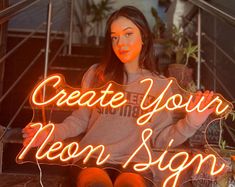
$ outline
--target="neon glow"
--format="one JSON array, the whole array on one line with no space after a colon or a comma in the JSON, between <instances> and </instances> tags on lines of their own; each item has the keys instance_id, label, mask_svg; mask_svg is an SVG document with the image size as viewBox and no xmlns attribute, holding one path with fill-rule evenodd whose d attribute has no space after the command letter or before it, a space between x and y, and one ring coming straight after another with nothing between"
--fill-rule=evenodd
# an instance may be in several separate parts
<instances>
[{"instance_id":1,"label":"neon glow","mask_svg":"<svg viewBox=\"0 0 235 187\"><path fill-rule=\"evenodd\" d=\"M55 104L59 107L70 106L82 106L93 107L95 106L117 108L122 106L127 103L124 92L115 90L115 86L112 82L107 84L102 90L101 88L92 90L84 91L77 89L71 88L65 84L64 79L59 75L53 75L39 83L39 84L34 90L31 97L32 105L39 107L43 107L51 104ZM206 98L201 96L195 105L194 101L197 96L189 93L187 99L184 98L182 94L168 94L170 93L173 81L169 80L160 94L153 96L151 94L154 83L153 79L148 78L140 81L140 84L147 85L147 90L141 99L140 106L141 110L146 112L137 117L137 125L142 126L149 122L156 113L165 110L172 110L183 109L187 112L194 112L192 111L203 112L210 108L215 108L216 115L220 115L228 112L231 108L231 104L220 96L215 96L209 103L205 102ZM180 175L189 167L196 164L196 173L199 173L203 164L207 161L211 161L210 175L216 175L223 171L225 167L225 164L221 164L217 169L215 168L217 161L216 157L214 155L210 154L204 157L201 153L190 157L188 152L182 151L172 156L165 166L163 164L168 153L168 149L172 146L174 140L172 139L163 153L157 158L153 158L151 150L148 146L148 144L153 132L149 127L142 131L142 143L129 157L123 165L125 169L138 153L141 149L147 152L147 162L137 163L134 166L134 170L140 172L148 169L151 167L155 167L162 171L172 171L171 175L167 177L163 184L163 187L170 186L176 187ZM18 160L23 160L35 143L40 133L48 132L48 135L38 149L35 156L39 160L47 159L51 161L58 160L65 162L78 158L83 159L84 165L93 156L98 156L96 162L97 165L102 165L110 159L111 154L105 153L105 145L99 145L94 148L91 144L82 149L81 150L78 142L72 142L66 145L59 141L50 144L55 129L54 124L50 123L44 126L40 123L35 123L30 126L33 127L40 127L29 143L21 151L17 157ZM41 100L41 95L44 87L48 87L52 88L51 95L46 97L44 101ZM177 161L177 167L173 166ZM181 159L180 163L178 162L179 158ZM152 100L149 99L151 96Z\"/></svg>"},{"instance_id":2,"label":"neon glow","mask_svg":"<svg viewBox=\"0 0 235 187\"><path fill-rule=\"evenodd\" d=\"M66 104L68 106L72 106L76 105L81 106L86 106L91 107L95 105L100 104L101 107L105 107L110 106L113 108L117 108L125 104L127 101L124 97L124 93L120 92L115 93L115 92L110 90L111 86L112 88L112 83L109 83L108 87L104 90L100 90L101 96L99 97L95 100L95 98L99 94L91 90L86 92L82 94L80 91L76 90L71 93L67 93L65 89L63 89L58 92L60 93L56 93L59 89L61 89L61 85L63 85L62 78L58 75L53 75L48 78L41 83L37 86L32 95L32 101L34 105L39 106L46 106L50 104L51 104L57 100L56 104L59 108L60 107ZM55 88L55 92L56 94L52 97L46 101L42 102L37 101L37 96L39 96L44 86L52 84L54 81L53 88ZM111 99L107 102L107 100L105 104L105 100L106 98L111 95L112 95Z\"/></svg>"},{"instance_id":3,"label":"neon glow","mask_svg":"<svg viewBox=\"0 0 235 187\"><path fill-rule=\"evenodd\" d=\"M95 148L91 145L86 146L83 150L79 151L79 145L77 142L73 142L66 146L64 146L62 142L56 142L52 144L48 150L45 150L46 145L49 143L48 141L52 135L54 131L54 124L51 123L44 126L40 123L36 123L31 125L31 127L34 127L39 126L39 129L30 142L21 152L18 157L19 160L22 160L31 148L33 143L35 142L39 134L49 128L50 130L48 135L44 141L39 148L36 154L36 158L39 160L44 159L53 160L58 158L63 162L67 161L71 159L76 158L82 155L83 153L88 152L87 156L84 158L83 162L86 163L94 152L100 149L101 150L98 158L96 164L99 165L103 164L110 156L109 154L104 158L102 160L102 158L105 148L102 144L96 147ZM53 155L54 152L54 157L49 155ZM55 156L55 152L57 153Z\"/></svg>"},{"instance_id":4,"label":"neon glow","mask_svg":"<svg viewBox=\"0 0 235 187\"><path fill-rule=\"evenodd\" d=\"M154 106L154 109L148 113L144 114L137 119L137 124L139 125L143 125L145 124L153 117L154 113L158 112L164 109L165 108L168 110L174 110L182 108L184 108L186 112L194 112L192 111L196 110L199 112L203 112L214 104L216 105L216 114L218 115L223 113L229 108L228 104L221 108L223 103L223 101L217 96L205 106L201 106L203 101L205 100L205 96L201 96L201 98L197 104L196 105L196 106L190 109L190 106L192 102L193 96L194 95L190 95L188 99L185 103L181 103L183 102L183 96L180 94L175 94L169 97L165 103L160 106L159 106L163 99L166 93L169 89L172 84L172 80L170 80L168 84L160 95L151 103L147 106L144 106L145 100L146 100L153 85L153 80L149 78L150 79L145 79L141 81L141 83L148 82L150 82L149 87L147 90L146 94L145 94L140 106L142 110L146 110L150 109ZM173 107L169 107L169 103L173 103ZM176 102L177 97L179 99L177 103Z\"/></svg>"},{"instance_id":5,"label":"neon glow","mask_svg":"<svg viewBox=\"0 0 235 187\"><path fill-rule=\"evenodd\" d=\"M151 129L145 129L142 134L142 143L136 150L129 158L123 166L123 168L125 168L140 150L141 148L145 148L148 154L148 162L146 163L138 163L134 165L134 170L137 171L143 171L147 169L151 166L157 166L160 171L169 170L173 173L173 174L168 177L163 183L163 187L169 186L168 183L172 178L173 180L173 185L171 186L175 187L177 184L178 179L181 173L193 164L197 164L196 174L197 172L198 174L200 170L203 163L208 160L212 160L212 165L210 171L210 175L216 175L223 171L224 167L225 169L225 164L222 164L219 169L215 170L216 162L217 160L215 156L211 154L207 155L204 159L202 154L196 154L190 161L189 158L190 158L188 153L183 151L176 154L172 157L168 163L168 164L163 167L162 168L162 163L168 151L167 149L171 146L174 140L172 139L169 143L167 148L156 161L153 161L151 154L151 152L146 143L153 133ZM175 160L183 156L183 160L178 167L174 168L172 167ZM199 163L195 163L198 159Z\"/></svg>"},{"instance_id":6,"label":"neon glow","mask_svg":"<svg viewBox=\"0 0 235 187\"><path fill-rule=\"evenodd\" d=\"M62 78L58 75L53 75L43 81L37 86L32 95L32 101L35 106L46 106L55 102L58 107L65 106L63 105L72 106L76 105L79 106L83 106L92 107L96 105L103 107L108 107L117 108L123 106L127 101L124 97L124 92L118 92L116 93L110 89L114 85L110 82L105 90L98 91L90 90L82 93L78 90L73 91L72 93L68 93L64 88L61 90L63 83ZM153 80L149 78L141 80L140 83L142 84L146 82L150 84L144 96L140 106L143 111L150 111L140 116L137 120L137 125L143 125L150 121L154 114L164 109L170 110L174 110L182 108L187 112L192 112L194 111L203 112L210 107L216 106L215 111L217 115L224 113L229 107L229 104L224 104L221 98L217 96L204 106L203 105L205 98L204 96L201 96L200 100L194 107L190 108L193 101L194 96L191 94L187 100L187 101L183 103L183 96L180 94L175 94L169 97L170 98L165 98L167 93L171 87L172 83L172 80L170 80L166 87L159 96L156 96L156 99L146 106L145 105L146 102L153 85ZM56 94L46 101L42 102L37 101L38 96L42 88L48 84L51 85L52 83L55 93ZM162 103L164 99L165 103ZM174 106L170 106L171 103Z\"/></svg>"},{"instance_id":7,"label":"neon glow","mask_svg":"<svg viewBox=\"0 0 235 187\"><path fill-rule=\"evenodd\" d=\"M204 159L201 154L196 154L190 161L188 152L180 152L174 155L167 164L163 168L162 163L168 151L167 149L173 144L173 140L170 141L167 148L161 155L157 160L153 161L150 149L146 143L149 139L153 133L151 129L147 128L142 133L142 144L136 149L123 166L124 169L142 148L144 148L148 155L148 162L144 163L138 163L134 165L134 171L143 171L149 169L150 166L156 166L160 171L169 170L173 173L164 181L163 186L164 187L168 186L168 182L173 179L173 187L176 187L178 179L181 173L193 164L197 164L196 174L200 171L201 167L208 159L212 159L212 165L210 169L210 175L216 175L223 171L225 164L222 164L219 169L215 170L215 167L217 160L215 156L211 154L207 155ZM49 128L50 130L48 135L36 153L36 157L38 160L45 159L52 160L59 159L63 162L68 161L75 158L82 157L86 152L86 155L83 161L84 165L88 161L92 154L100 149L101 149L96 164L101 165L105 163L109 159L110 153L103 158L105 147L106 146L100 145L94 148L94 147L90 145L86 146L83 150L79 151L79 144L76 142L71 142L68 146L63 146L63 142L56 142L51 145L46 151L45 146L49 143L48 141L52 135L54 130L54 124L50 123L43 127L41 123L36 123L31 125L32 127L39 126L39 129L30 142L21 152L18 157L18 159L22 160L31 148L31 146L36 140L38 135ZM175 160L180 157L183 157L183 160L178 167L173 168L173 164ZM198 159L199 163L195 163Z\"/></svg>"}]
</instances>

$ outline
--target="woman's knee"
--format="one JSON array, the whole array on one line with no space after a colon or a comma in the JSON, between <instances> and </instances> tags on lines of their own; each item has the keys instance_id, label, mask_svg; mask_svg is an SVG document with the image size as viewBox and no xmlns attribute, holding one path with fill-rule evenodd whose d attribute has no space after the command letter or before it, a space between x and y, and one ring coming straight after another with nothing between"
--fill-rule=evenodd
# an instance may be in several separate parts
<instances>
[{"instance_id":1,"label":"woman's knee","mask_svg":"<svg viewBox=\"0 0 235 187\"><path fill-rule=\"evenodd\" d=\"M83 169L79 174L76 181L77 185L77 186L82 187L113 187L112 182L110 178L107 173L103 170L99 168L85 168L87 169Z\"/></svg>"},{"instance_id":2,"label":"woman's knee","mask_svg":"<svg viewBox=\"0 0 235 187\"><path fill-rule=\"evenodd\" d=\"M140 175L135 173L123 173L119 175L115 181L114 186L115 187L146 187L144 178Z\"/></svg>"}]
</instances>

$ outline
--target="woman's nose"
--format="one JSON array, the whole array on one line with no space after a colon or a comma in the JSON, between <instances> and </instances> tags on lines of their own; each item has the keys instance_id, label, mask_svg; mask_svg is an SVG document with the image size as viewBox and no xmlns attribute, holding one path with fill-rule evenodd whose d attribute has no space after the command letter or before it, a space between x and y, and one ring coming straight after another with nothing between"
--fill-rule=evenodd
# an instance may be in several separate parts
<instances>
[{"instance_id":1,"label":"woman's nose","mask_svg":"<svg viewBox=\"0 0 235 187\"><path fill-rule=\"evenodd\" d=\"M126 44L126 41L124 37L122 36L120 36L117 41L117 46L122 46Z\"/></svg>"}]
</instances>

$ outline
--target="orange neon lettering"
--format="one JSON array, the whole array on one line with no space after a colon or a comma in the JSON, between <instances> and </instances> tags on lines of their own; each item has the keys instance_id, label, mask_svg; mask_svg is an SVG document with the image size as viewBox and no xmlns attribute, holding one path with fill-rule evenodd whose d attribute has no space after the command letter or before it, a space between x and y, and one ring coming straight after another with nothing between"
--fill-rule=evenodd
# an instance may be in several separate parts
<instances>
[{"instance_id":1,"label":"orange neon lettering","mask_svg":"<svg viewBox=\"0 0 235 187\"><path fill-rule=\"evenodd\" d=\"M191 112L195 110L199 111L197 112L202 112L209 108L214 102L217 106L216 107L216 114L220 114L224 112L228 109L229 105L227 104L221 109L223 101L217 96L212 101L202 108L201 105L205 98L206 97L202 96L196 106L191 109L189 109L190 102L192 102L192 100L193 96L191 94L188 100L184 103L182 103L183 100L182 95L178 94L173 95L166 99L168 100L160 106L159 106L161 103L166 93L170 87L172 83L171 79L165 88L162 92L153 102L146 106L145 105L147 97L153 85L153 80L149 78L141 81L141 83L145 82L149 82L149 86L145 94L140 106L142 110L147 110L154 106L154 107L151 111L144 114L140 116L137 120L137 124L139 125L143 125L147 123L152 118L155 113L165 108L169 110L173 110L181 108L185 108L186 113L187 112ZM173 104L173 108L172 105L170 108L169 103ZM176 102L177 97L178 98L178 102Z\"/></svg>"},{"instance_id":2,"label":"orange neon lettering","mask_svg":"<svg viewBox=\"0 0 235 187\"><path fill-rule=\"evenodd\" d=\"M124 169L130 162L133 158L140 150L140 149L144 147L147 152L148 156L148 161L145 163L138 163L134 165L134 170L137 171L143 171L147 169L151 166L157 165L158 169L161 171L167 170L167 169L174 173L168 177L163 183L163 187L165 187L169 186L168 183L172 178L174 181L172 187L176 187L178 179L181 173L185 170L191 165L199 158L199 163L196 172L197 173L199 172L203 163L209 159L213 159L212 166L211 165L210 175L216 175L223 171L225 167L225 164L222 164L219 169L215 171L216 162L217 160L215 156L211 154L207 155L205 158L200 154L195 155L189 162L189 157L190 157L188 153L183 151L176 154L172 157L166 166L162 167L162 162L168 151L166 149L162 154L156 161L151 161L153 160L151 154L150 149L146 143L152 134L152 130L148 128L142 132L142 139L143 143L139 146L129 158L123 166ZM184 158L182 162L178 167L173 168L173 163L178 157L182 157ZM168 145L167 149L172 145L173 141L172 139Z\"/></svg>"},{"instance_id":3,"label":"orange neon lettering","mask_svg":"<svg viewBox=\"0 0 235 187\"><path fill-rule=\"evenodd\" d=\"M163 187L167 187L170 180L173 180L173 187L176 187L180 174L190 166L197 160L199 160L199 164L197 165L196 174L200 171L202 164L206 162L209 159L213 159L211 168L210 175L216 175L223 171L225 167L225 164L222 164L219 169L215 170L216 162L217 160L215 156L211 154L207 155L204 159L201 154L196 154L189 162L189 157L190 157L188 153L183 151L176 154L172 157L168 163L163 168L162 163L168 151L168 148L173 144L173 140L170 141L167 148L161 155L157 160L153 161L150 149L147 144L148 141L152 134L152 129L148 128L142 132L142 144L138 147L124 164L123 168L127 167L127 166L139 151L143 148L147 151L148 157L148 161L145 163L138 163L134 165L134 170L139 171L143 171L147 169L151 166L157 166L160 171L169 170L173 173L163 182ZM42 144L36 154L36 158L40 160L45 158L49 160L59 159L63 162L67 161L73 158L76 158L87 152L88 153L83 160L83 164L87 162L92 154L99 149L101 149L99 156L98 156L96 164L101 165L106 162L110 155L109 153L105 158L102 159L104 152L105 148L102 144L94 148L91 144L87 146L79 152L79 145L77 142L73 142L68 145L64 147L62 142L56 142L51 145L49 149L42 154L49 139L53 132L54 128L54 124L48 124L42 128L42 123L35 123L31 127L37 126L41 127L39 129L30 142L22 151L18 158L22 160L25 156L29 150L32 144L36 139L40 133L48 128L50 129L49 135ZM183 161L176 167L174 169L173 164L176 159L182 157Z\"/></svg>"},{"instance_id":4,"label":"orange neon lettering","mask_svg":"<svg viewBox=\"0 0 235 187\"><path fill-rule=\"evenodd\" d=\"M18 158L21 160L22 159L23 159L28 152L32 146L31 146L36 140L39 134L43 132L41 131L44 131L49 128L51 129L48 135L45 140L42 144L40 148L37 153L37 155L39 154L46 145L48 142L48 141L52 134L54 129L54 125L52 124L47 124L47 125L43 127L42 123L36 123L29 125L32 127L37 127L38 125L39 129L35 134L34 136L26 147L24 147L22 152L21 153ZM39 158L40 158L40 156L36 156Z\"/></svg>"},{"instance_id":5,"label":"orange neon lettering","mask_svg":"<svg viewBox=\"0 0 235 187\"><path fill-rule=\"evenodd\" d=\"M31 146L38 136L38 135L44 131L49 127L50 131L47 137L39 148L37 152L36 153L36 157L39 161L40 160L45 158L49 160L53 160L59 158L63 162L67 161L73 158L76 158L82 155L83 153L88 152L86 156L83 161L85 163L89 160L90 156L95 152L100 149L101 150L96 163L98 165L105 163L110 156L110 154L109 154L104 158L102 158L105 150L105 148L103 145L99 145L95 147L91 145L86 146L86 147L79 152L78 149L79 149L79 145L77 142L73 142L68 145L64 147L62 142L56 142L51 145L50 146L48 150L43 153L42 152L44 151L49 139L53 133L55 127L53 123L48 124L43 127L41 123L36 123L31 125L32 127L39 126L40 128L31 140L29 144L26 146L18 157L21 161L23 159L29 150L30 150Z\"/></svg>"},{"instance_id":6,"label":"orange neon lettering","mask_svg":"<svg viewBox=\"0 0 235 187\"><path fill-rule=\"evenodd\" d=\"M106 90L101 90L100 92L102 95L97 98L96 99L97 95L96 91L90 90L84 93L79 92L81 91L76 90L70 93L69 93L64 89L60 90L59 93L56 94L52 97L43 102L36 101L38 100L36 99L40 94L41 89L48 84L54 82L53 87L57 92L56 87L61 86L62 82L62 78L58 75L55 75L50 77L43 81L37 86L32 95L32 101L34 105L39 106L45 106L50 104L56 101L56 105L60 107L64 105L71 106L77 105L80 106L86 106L91 107L95 105L100 104L101 107L105 107L110 106L113 108L117 108L125 104L127 101L124 97L124 93L120 92L115 93L114 91L110 90L112 86L112 82L107 86ZM105 101L108 95L112 95L111 99L107 101Z\"/></svg>"},{"instance_id":7,"label":"orange neon lettering","mask_svg":"<svg viewBox=\"0 0 235 187\"><path fill-rule=\"evenodd\" d=\"M54 151L55 152L57 152L63 147L63 143L61 142L56 142L52 145L51 145L47 152L46 152L44 156L46 156L48 160L54 160L60 157L60 155L58 154L53 156ZM37 159L42 159L43 157L39 158Z\"/></svg>"},{"instance_id":8,"label":"orange neon lettering","mask_svg":"<svg viewBox=\"0 0 235 187\"><path fill-rule=\"evenodd\" d=\"M183 171L193 164L193 162L197 160L199 157L199 163L197 166L196 174L197 173L200 171L200 170L203 163L207 160L211 158L213 159L213 161L210 172L210 175L216 175L223 171L225 167L225 166L224 162L216 172L215 170L216 162L217 160L215 156L211 154L207 155L203 160L203 156L200 154L195 155L188 163L189 158L189 154L186 152L179 152L171 158L169 164L165 167L169 168L170 171L175 172L167 178L164 182L163 187L168 186L167 184L171 179L175 177L173 185L173 187L175 187L177 183L179 177L182 172ZM176 168L172 168L172 164L175 159L180 156L184 156L185 158L181 164Z\"/></svg>"},{"instance_id":9,"label":"orange neon lettering","mask_svg":"<svg viewBox=\"0 0 235 187\"><path fill-rule=\"evenodd\" d=\"M179 108L181 108L184 106L182 105L181 104L183 100L182 95L178 94L176 94L174 95L167 100L165 106L166 104L166 108L171 111L171 110L175 110ZM172 102L173 106L173 107L168 106L171 105L168 103ZM178 103L176 103L176 99L178 98L179 99Z\"/></svg>"},{"instance_id":10,"label":"orange neon lettering","mask_svg":"<svg viewBox=\"0 0 235 187\"><path fill-rule=\"evenodd\" d=\"M68 97L66 100L66 104L69 106L73 106L77 104L77 100L81 94L81 92L76 90L77 91L72 92Z\"/></svg>"},{"instance_id":11,"label":"orange neon lettering","mask_svg":"<svg viewBox=\"0 0 235 187\"><path fill-rule=\"evenodd\" d=\"M58 75L53 75L41 82L34 91L31 98L34 105L39 106L44 106L56 103L57 106L61 107L65 105L70 106L83 106L92 107L96 105L103 107L108 107L117 108L125 104L127 101L123 92L116 92L112 90L113 84L110 82L104 90L89 90L83 93L78 90L72 91L67 89L63 84L63 79ZM188 167L197 162L197 166L196 173L200 172L202 165L210 159L212 159L210 171L210 175L216 175L223 171L225 167L224 163L217 169L215 169L217 159L214 155L210 154L204 157L202 154L190 155L186 152L182 151L171 157L167 164L163 166L163 162L166 157L168 150L172 145L174 140L170 141L165 151L154 161L152 157L152 150L148 147L150 138L152 135L152 129L146 128L142 133L142 143L130 156L127 161L123 164L123 168L127 167L128 165L142 148L146 151L148 156L147 161L140 163L136 163L133 168L137 171L143 171L148 169L152 166L156 166L161 171L169 170L173 173L165 179L163 187L169 186L171 181L173 181L173 187L175 187L182 172L186 170ZM171 111L182 108L187 112L192 112L196 110L202 112L211 107L215 106L217 116L218 115L224 113L229 108L229 104L223 102L221 98L217 96L204 106L205 97L203 95L195 106L191 107L194 97L191 93L184 102L182 94L168 94L173 82L171 79L161 93L152 102L149 98L153 85L153 79L149 78L140 81L140 83L145 83L149 84L148 88L140 103L141 109L146 112L137 119L137 125L143 125L150 121L154 114L164 109L170 110ZM40 123L33 123L31 127L39 127L39 130L35 134L28 145L23 148L18 157L19 161L23 159L39 136L42 133L47 130L48 135L43 142L37 151L35 157L40 160L43 159L53 160L58 159L65 162L75 158L82 157L85 164L88 161L90 157L99 151L96 164L100 165L106 162L110 156L110 154L104 155L105 149L105 145L99 145L95 147L88 145L80 151L80 145L76 142L71 142L70 144L66 145L59 141L48 145L55 128L54 124L50 123L44 126ZM39 101L40 96L44 87L49 85L52 86L54 95L44 101ZM175 166L173 165L180 158L182 161Z\"/></svg>"},{"instance_id":12,"label":"orange neon lettering","mask_svg":"<svg viewBox=\"0 0 235 187\"><path fill-rule=\"evenodd\" d=\"M72 158L76 158L76 155L79 149L79 144L77 142L73 142L71 143L65 147L62 151L60 155L60 160L63 161L67 161ZM65 157L66 155L67 152L67 158Z\"/></svg>"},{"instance_id":13,"label":"orange neon lettering","mask_svg":"<svg viewBox=\"0 0 235 187\"><path fill-rule=\"evenodd\" d=\"M53 76L52 76L46 79L39 84L34 91L32 95L32 101L35 105L39 106L43 106L47 105L55 100L59 97L60 97L61 93L62 92L60 92L50 99L47 99L49 100L43 102L39 102L36 100L37 96L41 94L42 93L44 93L40 90L45 87L48 83L56 81L53 85L54 89L55 88L61 83L61 77L59 75L55 75Z\"/></svg>"},{"instance_id":14,"label":"orange neon lettering","mask_svg":"<svg viewBox=\"0 0 235 187\"><path fill-rule=\"evenodd\" d=\"M57 106L61 106L65 104L67 101L66 96L67 98L67 93L64 89L62 90L57 94L59 98L56 103Z\"/></svg>"},{"instance_id":15,"label":"orange neon lettering","mask_svg":"<svg viewBox=\"0 0 235 187\"><path fill-rule=\"evenodd\" d=\"M88 91L85 93L79 98L78 103L79 106L88 106L90 107L96 104L95 101L92 105L91 102L95 97L96 96L96 92L94 91ZM97 101L98 103L98 100Z\"/></svg>"},{"instance_id":16,"label":"orange neon lettering","mask_svg":"<svg viewBox=\"0 0 235 187\"><path fill-rule=\"evenodd\" d=\"M149 138L150 138L152 134L152 130L148 128L146 129L142 132L142 141L143 141L142 143L136 150L129 158L125 163L123 166L123 168L126 168L127 166L133 158L139 151L142 147L145 147L146 150L148 155L149 161L147 165L145 165L147 166L139 170L136 168L136 164L134 167L135 170L138 171L142 171L148 169L152 162L152 158L150 150L147 145L146 143ZM145 137L146 132L147 133L150 133L146 136L148 137ZM137 164L137 166L141 165L143 164Z\"/></svg>"},{"instance_id":17,"label":"orange neon lettering","mask_svg":"<svg viewBox=\"0 0 235 187\"><path fill-rule=\"evenodd\" d=\"M69 94L65 89L60 89L59 93L56 94L52 97L43 102L38 102L36 98L40 92L39 91L45 86L50 83L54 83L53 86L55 90L59 86L61 87L62 78L58 74L50 77L43 81L39 85L34 91L32 95L32 102L37 106L42 106L47 105L57 100L56 104L60 107L66 104L68 106L74 106L74 105L91 107L98 104L102 107L106 107L110 106L113 108L117 108L125 104L127 101L123 92L119 92L115 93L114 91L110 90L112 86L112 83L109 83L106 89L100 91L101 95L96 99L97 93L92 90L82 93L80 91L76 90ZM217 96L205 106L202 107L202 102L206 99L203 95L195 106L190 109L190 104L193 98L193 94L189 96L186 102L183 103L183 98L181 94L175 94L169 97L170 98L165 98L167 92L172 84L173 81L171 79L163 90L161 94L153 101L146 106L146 101L148 101L148 96L152 88L153 84L153 78L142 79L141 83L149 82L149 86L141 102L140 106L142 110L150 111L140 116L137 120L137 124L142 125L146 124L152 118L155 113L160 111L165 108L168 110L175 110L180 108L184 108L186 112L191 112L195 110L199 112L203 112L214 104L216 104L216 111L215 111L217 115L221 114L229 108L229 104L223 105L222 101L219 96ZM108 96L113 96L106 102Z\"/></svg>"}]
</instances>

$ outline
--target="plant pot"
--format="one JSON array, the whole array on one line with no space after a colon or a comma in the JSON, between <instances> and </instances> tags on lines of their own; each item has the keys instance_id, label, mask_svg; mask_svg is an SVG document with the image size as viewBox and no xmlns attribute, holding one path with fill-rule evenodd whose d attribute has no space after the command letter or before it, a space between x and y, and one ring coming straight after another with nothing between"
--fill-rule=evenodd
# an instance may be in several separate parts
<instances>
[{"instance_id":1,"label":"plant pot","mask_svg":"<svg viewBox=\"0 0 235 187\"><path fill-rule=\"evenodd\" d=\"M188 88L187 87L193 80L193 70L192 68L188 68L188 67L182 64L170 64L168 67L168 73L170 77L172 77L176 78L180 86L184 88Z\"/></svg>"}]
</instances>

